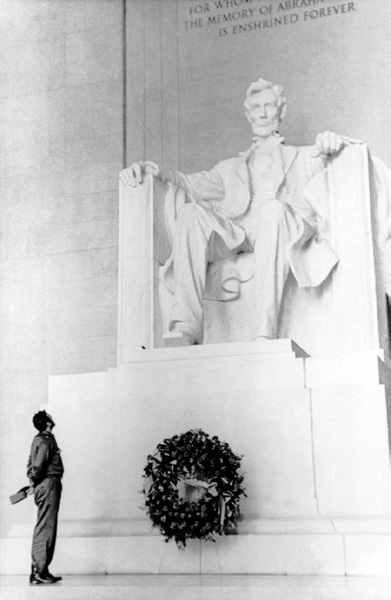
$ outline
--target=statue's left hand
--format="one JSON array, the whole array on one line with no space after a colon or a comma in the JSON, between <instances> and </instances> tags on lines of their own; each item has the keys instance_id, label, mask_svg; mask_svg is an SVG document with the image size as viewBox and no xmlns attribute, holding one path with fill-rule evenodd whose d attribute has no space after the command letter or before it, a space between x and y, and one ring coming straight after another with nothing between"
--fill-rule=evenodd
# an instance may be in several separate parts
<instances>
[{"instance_id":1,"label":"statue's left hand","mask_svg":"<svg viewBox=\"0 0 391 600\"><path fill-rule=\"evenodd\" d=\"M316 138L314 147L313 148L311 154L314 157L325 155L328 156L338 153L346 144L343 136L334 133L330 131L324 131L326 132L319 133Z\"/></svg>"},{"instance_id":2,"label":"statue's left hand","mask_svg":"<svg viewBox=\"0 0 391 600\"><path fill-rule=\"evenodd\" d=\"M119 177L123 184L133 187L137 187L138 185L142 184L146 175L151 174L157 177L160 172L160 167L156 163L146 160L148 161L137 161L133 163L127 168L123 169L119 174Z\"/></svg>"}]
</instances>

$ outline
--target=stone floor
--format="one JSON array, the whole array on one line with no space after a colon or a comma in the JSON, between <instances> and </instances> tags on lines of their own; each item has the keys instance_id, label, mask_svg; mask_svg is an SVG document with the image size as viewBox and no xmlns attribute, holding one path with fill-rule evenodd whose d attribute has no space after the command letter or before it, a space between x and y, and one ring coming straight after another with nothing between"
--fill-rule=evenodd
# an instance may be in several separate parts
<instances>
[{"instance_id":1,"label":"stone floor","mask_svg":"<svg viewBox=\"0 0 391 600\"><path fill-rule=\"evenodd\" d=\"M229 576L157 575L114 575L106 576L93 575L89 576L65 576L60 584L45 586L29 586L24 576L0 576L0 600L77 600L81 599L104 600L260 600L391 600L391 578L349 577L326 577L242 576L233 575Z\"/></svg>"}]
</instances>

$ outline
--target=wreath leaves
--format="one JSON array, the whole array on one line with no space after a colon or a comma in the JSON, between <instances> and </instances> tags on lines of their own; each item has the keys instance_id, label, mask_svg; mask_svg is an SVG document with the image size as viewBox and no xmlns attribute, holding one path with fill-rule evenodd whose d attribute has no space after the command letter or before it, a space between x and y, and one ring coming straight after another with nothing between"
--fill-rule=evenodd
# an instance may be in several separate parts
<instances>
[{"instance_id":1,"label":"wreath leaves","mask_svg":"<svg viewBox=\"0 0 391 600\"><path fill-rule=\"evenodd\" d=\"M144 482L143 493L145 497L145 508L154 526L158 527L167 542L173 538L179 547L185 547L188 539L197 539L208 541L215 541L216 535L231 533L236 528L240 513L240 497L247 494L242 486L244 477L238 473L242 457L234 454L227 443L221 442L217 436L211 437L200 428L164 439L163 443L158 444L156 454L147 456L147 463L143 471Z\"/></svg>"}]
</instances>

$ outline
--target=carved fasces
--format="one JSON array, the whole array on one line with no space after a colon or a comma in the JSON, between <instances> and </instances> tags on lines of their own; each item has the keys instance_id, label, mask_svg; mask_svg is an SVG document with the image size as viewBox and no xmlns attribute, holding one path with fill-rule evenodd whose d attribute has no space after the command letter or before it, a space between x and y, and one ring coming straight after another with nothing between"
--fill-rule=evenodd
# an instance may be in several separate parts
<instances>
[{"instance_id":1,"label":"carved fasces","mask_svg":"<svg viewBox=\"0 0 391 600\"><path fill-rule=\"evenodd\" d=\"M119 242L119 296L118 319L118 364L125 363L134 352L144 348L152 348L156 346L156 339L160 333L158 309L158 267L168 259L170 246L164 222L164 205L165 185L148 173L142 183L135 186L126 185L120 177Z\"/></svg>"}]
</instances>

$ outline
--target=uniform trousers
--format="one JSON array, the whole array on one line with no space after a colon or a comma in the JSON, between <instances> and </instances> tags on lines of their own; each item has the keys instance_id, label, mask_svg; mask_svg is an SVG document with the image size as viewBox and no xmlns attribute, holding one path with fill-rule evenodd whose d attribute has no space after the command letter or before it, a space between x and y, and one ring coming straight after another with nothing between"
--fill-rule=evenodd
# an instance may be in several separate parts
<instances>
[{"instance_id":1,"label":"uniform trousers","mask_svg":"<svg viewBox=\"0 0 391 600\"><path fill-rule=\"evenodd\" d=\"M297 231L297 219L290 208L278 199L273 198L263 202L258 209L256 223L252 223L251 232L246 231L246 224L242 227L239 221L233 221L198 204L193 203L184 205L179 212L175 223L172 252L173 268L173 305L169 327L170 331L185 331L194 341L202 342L203 315L203 302L207 267L208 263L235 255L242 251L254 252L254 297L252 321L252 339L259 337L275 338L277 334L278 319L284 288L289 272L288 247L293 236Z\"/></svg>"},{"instance_id":2,"label":"uniform trousers","mask_svg":"<svg viewBox=\"0 0 391 600\"><path fill-rule=\"evenodd\" d=\"M32 565L36 572L41 574L45 574L53 558L57 533L57 527L58 513L60 504L62 485L60 478L51 476L47 477L34 488L34 498L38 509L36 525L34 529L32 544Z\"/></svg>"}]
</instances>

